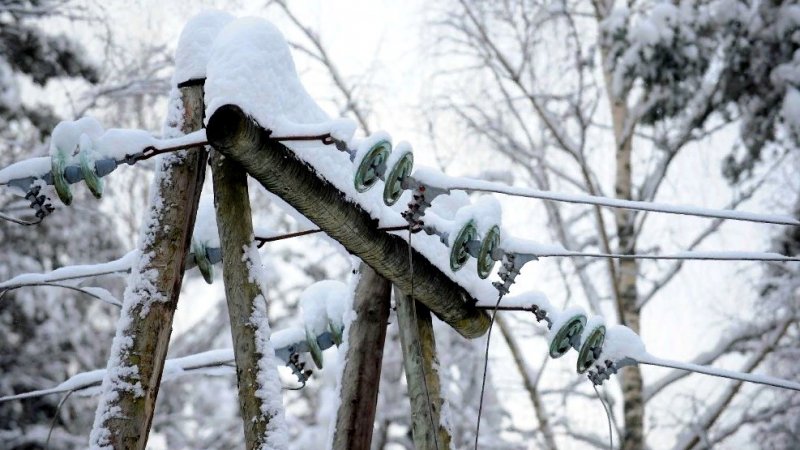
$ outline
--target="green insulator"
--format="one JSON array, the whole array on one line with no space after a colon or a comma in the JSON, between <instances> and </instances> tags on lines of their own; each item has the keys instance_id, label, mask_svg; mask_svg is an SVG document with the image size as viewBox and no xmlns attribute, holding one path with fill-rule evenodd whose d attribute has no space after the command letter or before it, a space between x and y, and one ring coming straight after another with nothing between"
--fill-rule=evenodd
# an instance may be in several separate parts
<instances>
[{"instance_id":1,"label":"green insulator","mask_svg":"<svg viewBox=\"0 0 800 450\"><path fill-rule=\"evenodd\" d=\"M493 251L499 246L500 240L500 227L494 224L489 230L484 237L480 248L477 260L477 268L478 274L481 279L487 278L491 272L496 262L492 256Z\"/></svg>"},{"instance_id":2,"label":"green insulator","mask_svg":"<svg viewBox=\"0 0 800 450\"><path fill-rule=\"evenodd\" d=\"M98 199L102 198L104 188L103 181L97 174L96 171L94 161L90 158L92 150L90 141L88 146L84 146L84 142L82 139L81 144L81 149L79 153L80 165L82 175L87 186L91 193Z\"/></svg>"},{"instance_id":3,"label":"green insulator","mask_svg":"<svg viewBox=\"0 0 800 450\"><path fill-rule=\"evenodd\" d=\"M359 163L354 178L354 186L358 192L365 192L371 188L380 178L380 174L378 170L388 158L391 152L391 143L387 140L381 140L371 147L366 153Z\"/></svg>"},{"instance_id":4,"label":"green insulator","mask_svg":"<svg viewBox=\"0 0 800 450\"><path fill-rule=\"evenodd\" d=\"M72 203L73 198L69 184L65 177L65 171L67 163L66 154L61 149L57 149L57 151L51 158L51 170L54 186L59 199L67 206Z\"/></svg>"},{"instance_id":5,"label":"green insulator","mask_svg":"<svg viewBox=\"0 0 800 450\"><path fill-rule=\"evenodd\" d=\"M577 372L581 374L585 372L594 365L596 358L594 349L602 348L604 341L606 328L603 324L595 326L588 335L586 339L582 344L579 353L577 365Z\"/></svg>"},{"instance_id":6,"label":"green insulator","mask_svg":"<svg viewBox=\"0 0 800 450\"><path fill-rule=\"evenodd\" d=\"M410 175L413 168L414 157L412 152L409 150L401 156L390 170L385 178L385 184L383 196L386 205L391 206L397 202L403 192L402 183L404 179Z\"/></svg>"},{"instance_id":7,"label":"green insulator","mask_svg":"<svg viewBox=\"0 0 800 450\"><path fill-rule=\"evenodd\" d=\"M206 246L198 241L193 241L192 246L192 250L198 269L206 282L207 284L213 284L214 274L213 264L210 261L206 252Z\"/></svg>"},{"instance_id":8,"label":"green insulator","mask_svg":"<svg viewBox=\"0 0 800 450\"><path fill-rule=\"evenodd\" d=\"M580 336L586 323L587 317L583 314L576 314L566 321L557 332L550 346L549 353L552 358L558 358L564 355L572 346L572 342L575 340L576 336Z\"/></svg>"},{"instance_id":9,"label":"green insulator","mask_svg":"<svg viewBox=\"0 0 800 450\"><path fill-rule=\"evenodd\" d=\"M331 332L331 337L335 345L338 346L342 344L343 340L343 326L336 324L334 321L330 320L328 322L329 328L330 334Z\"/></svg>"},{"instance_id":10,"label":"green insulator","mask_svg":"<svg viewBox=\"0 0 800 450\"><path fill-rule=\"evenodd\" d=\"M477 238L477 230L475 226L474 221L470 220L461 229L451 245L450 260L450 268L455 272L461 269L468 260L470 256L467 249L467 243Z\"/></svg>"},{"instance_id":11,"label":"green insulator","mask_svg":"<svg viewBox=\"0 0 800 450\"><path fill-rule=\"evenodd\" d=\"M306 334L306 338L309 351L315 364L319 369L323 369L323 359L322 350L317 341L316 336L307 326L305 330Z\"/></svg>"}]
</instances>

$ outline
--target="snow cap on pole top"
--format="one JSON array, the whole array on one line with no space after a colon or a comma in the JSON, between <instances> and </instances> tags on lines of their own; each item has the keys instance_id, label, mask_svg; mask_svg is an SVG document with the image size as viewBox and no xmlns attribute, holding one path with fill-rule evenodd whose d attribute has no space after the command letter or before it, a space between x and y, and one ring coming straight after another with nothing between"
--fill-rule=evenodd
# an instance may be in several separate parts
<instances>
[{"instance_id":1,"label":"snow cap on pole top","mask_svg":"<svg viewBox=\"0 0 800 450\"><path fill-rule=\"evenodd\" d=\"M175 71L171 84L176 85L193 80L203 80L206 76L206 69L213 42L219 32L230 22L234 20L234 16L220 10L208 10L200 13L191 18L184 27L179 38L175 56Z\"/></svg>"},{"instance_id":2,"label":"snow cap on pole top","mask_svg":"<svg viewBox=\"0 0 800 450\"><path fill-rule=\"evenodd\" d=\"M289 46L282 34L273 24L263 19L250 17L232 20L221 30L213 41L206 70L205 96L206 106L206 119L211 118L216 110L225 105L236 105L262 127L270 130L274 136L291 136L318 135L336 131L339 139L348 135L352 127L344 127L341 121L332 121L305 89L298 77Z\"/></svg>"}]
</instances>

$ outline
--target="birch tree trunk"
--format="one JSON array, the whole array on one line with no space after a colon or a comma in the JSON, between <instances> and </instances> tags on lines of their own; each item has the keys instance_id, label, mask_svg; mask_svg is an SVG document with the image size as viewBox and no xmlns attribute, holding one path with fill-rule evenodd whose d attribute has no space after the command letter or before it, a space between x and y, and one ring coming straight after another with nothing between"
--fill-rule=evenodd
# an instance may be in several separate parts
<instances>
[{"instance_id":1,"label":"birch tree trunk","mask_svg":"<svg viewBox=\"0 0 800 450\"><path fill-rule=\"evenodd\" d=\"M188 252L204 177L207 153L203 146L159 157L157 171L151 190L152 194L139 243L140 258L131 271L102 389L103 393L90 437L90 448L145 449L152 420L163 368L172 329L172 323L183 279L185 257ZM170 102L170 116L167 120L167 129L184 134L201 129L204 110L202 86L190 86L174 90Z\"/></svg>"},{"instance_id":2,"label":"birch tree trunk","mask_svg":"<svg viewBox=\"0 0 800 450\"><path fill-rule=\"evenodd\" d=\"M211 157L215 205L222 257L224 283L229 314L236 367L240 411L244 428L246 449L283 448L287 443L283 428L284 423L280 385L273 350L268 341L270 332L266 311L266 286L258 284L260 277L253 273L261 270L259 257L253 243L253 228L246 173L238 164L214 152Z\"/></svg>"},{"instance_id":3,"label":"birch tree trunk","mask_svg":"<svg viewBox=\"0 0 800 450\"><path fill-rule=\"evenodd\" d=\"M612 75L605 70L605 80L608 97L611 104L611 115L614 131L616 153L615 198L633 201L632 160L632 133L626 132L626 127L636 126L627 122L630 118L630 112L625 99L614 95L612 84ZM621 375L624 417L624 430L621 449L626 450L634 450L643 449L645 445L643 429L645 412L643 394L643 381L640 366L634 365L623 369ZM619 260L615 289L617 306L620 313L620 322L641 335L640 318L641 311L638 302L637 280L639 272L638 261L632 258ZM635 216L633 211L615 209L614 214L618 245L617 254L636 254Z\"/></svg>"},{"instance_id":4,"label":"birch tree trunk","mask_svg":"<svg viewBox=\"0 0 800 450\"><path fill-rule=\"evenodd\" d=\"M336 450L369 449L371 443L375 418L383 357L383 351L390 308L391 283L379 275L365 263L361 263L359 270L360 276L356 289L353 307L357 316L349 327L348 345L342 377L341 401L337 416L332 448Z\"/></svg>"}]
</instances>

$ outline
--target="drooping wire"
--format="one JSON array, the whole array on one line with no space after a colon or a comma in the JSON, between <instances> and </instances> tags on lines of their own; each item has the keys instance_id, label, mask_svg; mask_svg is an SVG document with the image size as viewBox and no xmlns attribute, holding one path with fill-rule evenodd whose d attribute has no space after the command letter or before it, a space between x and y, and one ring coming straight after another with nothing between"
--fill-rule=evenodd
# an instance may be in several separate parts
<instances>
[{"instance_id":1,"label":"drooping wire","mask_svg":"<svg viewBox=\"0 0 800 450\"><path fill-rule=\"evenodd\" d=\"M75 390L69 390L64 396L59 403L56 410L53 418L50 425L45 444L45 449L49 450L49 445L51 437L53 431L59 415L62 408L65 403L69 398L74 391Z\"/></svg>"},{"instance_id":2,"label":"drooping wire","mask_svg":"<svg viewBox=\"0 0 800 450\"><path fill-rule=\"evenodd\" d=\"M487 338L484 359L483 376L482 374L481 390L479 400L479 405L476 429L475 438L474 449L478 450L480 428L483 404L487 375L489 354L491 335L496 314L499 308L500 303L503 297L503 293L500 293L491 315L489 327L487 333Z\"/></svg>"},{"instance_id":3,"label":"drooping wire","mask_svg":"<svg viewBox=\"0 0 800 450\"><path fill-rule=\"evenodd\" d=\"M325 231L317 228L279 235L263 237L255 236L254 240L258 242L257 247L260 248L267 243L297 237L319 233ZM401 226L385 227L378 228L377 231L384 231L388 232L393 231L400 231L405 230L409 227L406 224Z\"/></svg>"},{"instance_id":4,"label":"drooping wire","mask_svg":"<svg viewBox=\"0 0 800 450\"><path fill-rule=\"evenodd\" d=\"M609 450L613 450L613 437L611 416L610 409L606 403L600 395L596 385L592 382L592 386L605 411L608 423L609 439Z\"/></svg>"},{"instance_id":5,"label":"drooping wire","mask_svg":"<svg viewBox=\"0 0 800 450\"><path fill-rule=\"evenodd\" d=\"M19 225L28 226L32 226L40 224L42 221L42 219L38 217L36 221L28 221L10 216L0 212L0 220L5 220Z\"/></svg>"},{"instance_id":6,"label":"drooping wire","mask_svg":"<svg viewBox=\"0 0 800 450\"><path fill-rule=\"evenodd\" d=\"M439 450L439 439L438 426L434 423L433 408L431 403L425 368L424 358L422 351L421 341L418 338L418 343L417 347L419 351L420 365L422 371L423 385L425 393L429 419L431 424L431 431L436 450ZM414 323L416 324L418 319L416 305L413 294L414 290L414 271L413 262L412 239L412 228L409 224L406 228L408 229L408 253L410 277L410 287L409 300L411 303ZM412 328L417 331L417 338L419 331L418 325Z\"/></svg>"}]
</instances>

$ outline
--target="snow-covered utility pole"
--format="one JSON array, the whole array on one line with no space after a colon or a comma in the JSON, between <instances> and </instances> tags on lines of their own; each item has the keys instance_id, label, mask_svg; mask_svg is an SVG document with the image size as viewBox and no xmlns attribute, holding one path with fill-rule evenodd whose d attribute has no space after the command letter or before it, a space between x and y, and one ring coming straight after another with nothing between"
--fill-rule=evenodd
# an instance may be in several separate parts
<instances>
[{"instance_id":1,"label":"snow-covered utility pole","mask_svg":"<svg viewBox=\"0 0 800 450\"><path fill-rule=\"evenodd\" d=\"M398 236L379 231L376 222L361 208L347 200L336 187L320 177L283 144L269 138L269 134L235 105L219 107L211 116L207 126L207 134L210 144L226 156L239 163L254 178L270 191L280 197L345 247L348 251L361 258L380 274L404 291L410 291L412 280L409 258L413 264L414 297L466 338L474 338L486 333L490 320L487 314L474 308L475 298L414 249L409 257L409 244Z\"/></svg>"},{"instance_id":2,"label":"snow-covered utility pole","mask_svg":"<svg viewBox=\"0 0 800 450\"><path fill-rule=\"evenodd\" d=\"M185 257L188 253L205 172L207 153L202 145L191 149L162 156L157 163L157 172L151 187L151 197L139 242L140 258L132 267L102 389L103 394L97 410L90 440L90 448L144 449L151 424L172 328L173 319L183 278ZM204 110L203 87L198 84L174 89L170 101L166 128L169 134L187 134L201 128Z\"/></svg>"}]
</instances>

